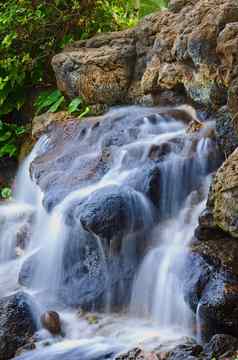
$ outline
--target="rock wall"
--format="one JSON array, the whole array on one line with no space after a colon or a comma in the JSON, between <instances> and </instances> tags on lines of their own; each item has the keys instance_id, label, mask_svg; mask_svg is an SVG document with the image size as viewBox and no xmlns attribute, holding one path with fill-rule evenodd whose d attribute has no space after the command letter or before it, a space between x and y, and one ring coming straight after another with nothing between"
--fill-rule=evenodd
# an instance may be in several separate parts
<instances>
[{"instance_id":1,"label":"rock wall","mask_svg":"<svg viewBox=\"0 0 238 360\"><path fill-rule=\"evenodd\" d=\"M88 40L75 42L53 58L52 63L56 76L59 88L70 97L81 95L88 104L101 104L106 105L132 103L161 104L182 101L186 98L215 112L225 105L226 125L231 128L229 133L224 134L224 115L224 108L219 111L217 115L220 119L217 130L222 135L225 153L231 153L238 144L238 138L235 132L236 128L238 104L238 59L237 55L238 35L238 4L236 0L171 0L169 10L150 15L140 22L137 27L121 32L102 34ZM224 137L229 139L232 132L232 145L225 146Z\"/></svg>"}]
</instances>

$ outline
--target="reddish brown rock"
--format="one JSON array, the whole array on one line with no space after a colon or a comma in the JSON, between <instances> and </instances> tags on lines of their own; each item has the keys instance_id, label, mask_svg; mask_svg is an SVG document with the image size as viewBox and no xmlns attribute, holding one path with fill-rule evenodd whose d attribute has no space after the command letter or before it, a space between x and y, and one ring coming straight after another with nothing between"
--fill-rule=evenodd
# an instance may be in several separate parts
<instances>
[{"instance_id":1,"label":"reddish brown rock","mask_svg":"<svg viewBox=\"0 0 238 360\"><path fill-rule=\"evenodd\" d=\"M60 317L58 313L54 311L48 311L41 315L41 322L43 327L48 330L51 334L55 335L59 335L61 332L61 322Z\"/></svg>"},{"instance_id":2,"label":"reddish brown rock","mask_svg":"<svg viewBox=\"0 0 238 360\"><path fill-rule=\"evenodd\" d=\"M120 32L99 35L89 40L77 42L69 47L62 53L54 57L52 62L60 89L72 97L80 95L90 104L108 104L144 102L144 94L151 95L154 102L160 103L158 93L165 91L172 90L180 94L184 92L194 101L210 108L217 109L228 102L229 109L233 114L237 112L237 79L238 59L236 53L238 38L238 4L236 0L171 0L169 10L156 13L146 17L135 28Z\"/></svg>"}]
</instances>

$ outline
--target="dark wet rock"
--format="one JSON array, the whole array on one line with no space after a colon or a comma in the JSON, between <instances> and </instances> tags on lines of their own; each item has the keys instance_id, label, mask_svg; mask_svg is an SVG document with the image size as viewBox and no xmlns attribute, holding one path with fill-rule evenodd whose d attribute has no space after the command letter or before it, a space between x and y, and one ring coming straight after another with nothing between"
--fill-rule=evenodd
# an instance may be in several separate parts
<instances>
[{"instance_id":1,"label":"dark wet rock","mask_svg":"<svg viewBox=\"0 0 238 360\"><path fill-rule=\"evenodd\" d=\"M125 184L133 188L143 194L153 203L155 207L159 208L160 194L160 170L158 165L152 164L148 160L147 164L131 173L127 178ZM156 151L157 155L153 154L157 159L161 159L165 153L158 153L157 148ZM153 157L151 151L149 157Z\"/></svg>"},{"instance_id":2,"label":"dark wet rock","mask_svg":"<svg viewBox=\"0 0 238 360\"><path fill-rule=\"evenodd\" d=\"M199 356L202 355L202 350L203 350L202 346L198 345L195 341L191 339L190 341L187 341L187 343L179 345L173 350L171 352L167 358L169 360L190 360L201 359L203 358Z\"/></svg>"},{"instance_id":3,"label":"dark wet rock","mask_svg":"<svg viewBox=\"0 0 238 360\"><path fill-rule=\"evenodd\" d=\"M205 344L204 348L204 352L206 356L210 359L214 358L219 359L221 358L226 359L237 354L238 348L238 339L233 337L229 335L219 334L213 336L209 343Z\"/></svg>"},{"instance_id":4,"label":"dark wet rock","mask_svg":"<svg viewBox=\"0 0 238 360\"><path fill-rule=\"evenodd\" d=\"M238 263L237 265L238 257L238 245L236 239L230 237L226 235L226 236L218 238L210 238L205 241L199 242L194 243L191 247L193 252L203 257L207 262L215 265L218 269L223 268L229 271L232 275L238 276Z\"/></svg>"},{"instance_id":5,"label":"dark wet rock","mask_svg":"<svg viewBox=\"0 0 238 360\"><path fill-rule=\"evenodd\" d=\"M13 183L14 177L15 177L18 165L17 160L12 157L4 157L0 159L0 167L1 171L0 180L0 188L2 188L8 186Z\"/></svg>"},{"instance_id":6,"label":"dark wet rock","mask_svg":"<svg viewBox=\"0 0 238 360\"><path fill-rule=\"evenodd\" d=\"M196 311L204 289L210 279L211 271L211 266L200 256L195 253L191 253L186 260L184 276L183 280L184 282L183 291L185 300L189 305L192 310L196 313ZM193 269L193 271L190 270Z\"/></svg>"},{"instance_id":7,"label":"dark wet rock","mask_svg":"<svg viewBox=\"0 0 238 360\"><path fill-rule=\"evenodd\" d=\"M233 247L234 240L223 240L218 241L214 240L198 243L193 245L193 250L188 256L185 267L184 279L184 294L185 300L196 315L196 317L199 321L200 330L203 341L209 341L213 335L220 333L231 334L229 335L238 336L238 326L237 317L238 309L237 305L238 297L238 278L236 270L237 268L237 249Z\"/></svg>"},{"instance_id":8,"label":"dark wet rock","mask_svg":"<svg viewBox=\"0 0 238 360\"><path fill-rule=\"evenodd\" d=\"M103 309L107 303L109 294L110 294L110 302L112 307L121 308L129 303L133 278L138 264L136 262L133 258L125 259L121 256L114 257L110 257L107 262L103 262L98 251L94 250L84 259L81 255L82 260L75 261L75 264L71 266L71 268L66 267L65 274L61 287L59 290L59 297L64 304L71 306L79 306L83 309L89 311L99 309Z\"/></svg>"},{"instance_id":9,"label":"dark wet rock","mask_svg":"<svg viewBox=\"0 0 238 360\"><path fill-rule=\"evenodd\" d=\"M43 201L45 207L49 212L70 193L82 186L88 186L94 182L99 181L112 166L116 166L120 158L115 158L116 149L120 146L128 144L139 139L140 133L140 128L145 122L144 117L159 113L159 110L155 108L145 108L132 107L121 109L115 109L104 116L95 118L89 118L81 122L72 119L65 123L58 122L50 125L48 129L48 134L50 141L50 147L45 153L34 160L31 166L31 175L43 191L45 195ZM125 167L136 167L135 159L141 155L135 145L135 150L132 157L126 157L123 159ZM167 116L164 111L164 115L160 119ZM169 122L170 117L167 114Z\"/></svg>"},{"instance_id":10,"label":"dark wet rock","mask_svg":"<svg viewBox=\"0 0 238 360\"><path fill-rule=\"evenodd\" d=\"M33 335L36 330L36 322L33 313L34 305L30 296L20 291L19 293L0 299L0 329L1 327L0 336L0 359L5 360L12 359L17 350L18 349L26 344L31 336Z\"/></svg>"},{"instance_id":11,"label":"dark wet rock","mask_svg":"<svg viewBox=\"0 0 238 360\"><path fill-rule=\"evenodd\" d=\"M201 335L203 340L208 341L214 334L221 333L230 334L234 336L238 336L238 319L237 321L238 308L237 304L238 300L238 284L237 279L230 278L228 274L214 273L207 285L202 293L202 296L199 302L197 310L197 318L199 322L201 330Z\"/></svg>"},{"instance_id":12,"label":"dark wet rock","mask_svg":"<svg viewBox=\"0 0 238 360\"><path fill-rule=\"evenodd\" d=\"M129 303L132 283L137 267L137 261L136 249L133 249L139 241L134 236L133 242L129 239L123 244L124 252L115 251L114 256L111 248L110 250L109 257L105 260L99 240L87 232L79 231L78 227L72 227L69 234L70 241L68 241L64 252L61 282L58 289L58 298L63 305L72 306L79 306L87 310L101 309L105 304L107 300L107 296L111 291L111 302L113 306L122 306ZM27 287L34 287L34 278L38 264L42 259L43 253L39 251L26 259L21 268L19 274L19 283ZM43 298L47 294L47 290L42 294Z\"/></svg>"},{"instance_id":13,"label":"dark wet rock","mask_svg":"<svg viewBox=\"0 0 238 360\"><path fill-rule=\"evenodd\" d=\"M62 334L61 333L61 321L60 317L58 313L54 311L47 311L41 315L41 322L43 327L48 330L51 334L56 335Z\"/></svg>"},{"instance_id":14,"label":"dark wet rock","mask_svg":"<svg viewBox=\"0 0 238 360\"><path fill-rule=\"evenodd\" d=\"M142 195L131 188L120 186L108 186L94 192L84 201L78 206L76 205L73 206L73 217L76 223L80 222L84 229L100 237L109 241L114 238L121 238L126 234L132 232L145 230L146 227L151 225L150 205Z\"/></svg>"},{"instance_id":15,"label":"dark wet rock","mask_svg":"<svg viewBox=\"0 0 238 360\"><path fill-rule=\"evenodd\" d=\"M30 339L28 343L22 347L18 349L15 355L15 357L23 355L28 352L36 349L36 345L33 341L33 340Z\"/></svg>"}]
</instances>

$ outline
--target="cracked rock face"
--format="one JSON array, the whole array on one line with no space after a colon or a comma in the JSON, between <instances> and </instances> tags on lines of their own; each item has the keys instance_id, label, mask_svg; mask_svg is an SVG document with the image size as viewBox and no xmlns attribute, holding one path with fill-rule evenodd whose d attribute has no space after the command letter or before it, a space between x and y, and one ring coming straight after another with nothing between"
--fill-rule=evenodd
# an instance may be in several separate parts
<instances>
[{"instance_id":1,"label":"cracked rock face","mask_svg":"<svg viewBox=\"0 0 238 360\"><path fill-rule=\"evenodd\" d=\"M236 238L238 237L238 208L237 204L238 192L238 149L236 149L228 158L223 164L218 171L214 179L210 193L209 200L210 201L214 222L219 227L224 231Z\"/></svg>"},{"instance_id":2,"label":"cracked rock face","mask_svg":"<svg viewBox=\"0 0 238 360\"><path fill-rule=\"evenodd\" d=\"M228 102L229 109L232 113L237 112L237 72L238 60L236 53L238 38L238 5L236 0L202 0L198 1L186 0L171 0L169 10L156 13L148 16L140 22L137 27L125 31L98 35L91 39L75 43L53 58L52 62L60 89L72 97L81 95L88 104L114 104L126 102L138 102L143 101L144 95L149 93L152 97L165 90L171 90L185 93L192 100L213 109L217 109Z\"/></svg>"}]
</instances>

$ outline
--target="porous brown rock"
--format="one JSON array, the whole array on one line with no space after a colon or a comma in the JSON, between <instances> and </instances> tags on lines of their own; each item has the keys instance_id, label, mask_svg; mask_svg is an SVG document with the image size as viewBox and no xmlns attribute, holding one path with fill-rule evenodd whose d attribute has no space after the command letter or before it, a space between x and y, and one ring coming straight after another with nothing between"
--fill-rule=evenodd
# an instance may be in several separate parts
<instances>
[{"instance_id":1,"label":"porous brown rock","mask_svg":"<svg viewBox=\"0 0 238 360\"><path fill-rule=\"evenodd\" d=\"M209 196L209 200L208 205L211 208L214 224L237 239L238 235L238 178L238 149L236 149L228 158L219 169L216 174L214 178Z\"/></svg>"},{"instance_id":2,"label":"porous brown rock","mask_svg":"<svg viewBox=\"0 0 238 360\"><path fill-rule=\"evenodd\" d=\"M164 91L174 91L180 95L184 93L192 100L211 109L216 109L226 104L233 117L237 112L238 94L237 90L238 76L237 72L238 66L237 48L238 38L238 4L236 0L171 0L168 10L155 13L144 18L135 28L124 31L99 35L89 40L76 42L65 49L62 53L55 56L52 61L59 88L71 97L81 95L88 104L113 104L143 102L146 96L150 95L153 102L159 103Z\"/></svg>"}]
</instances>

